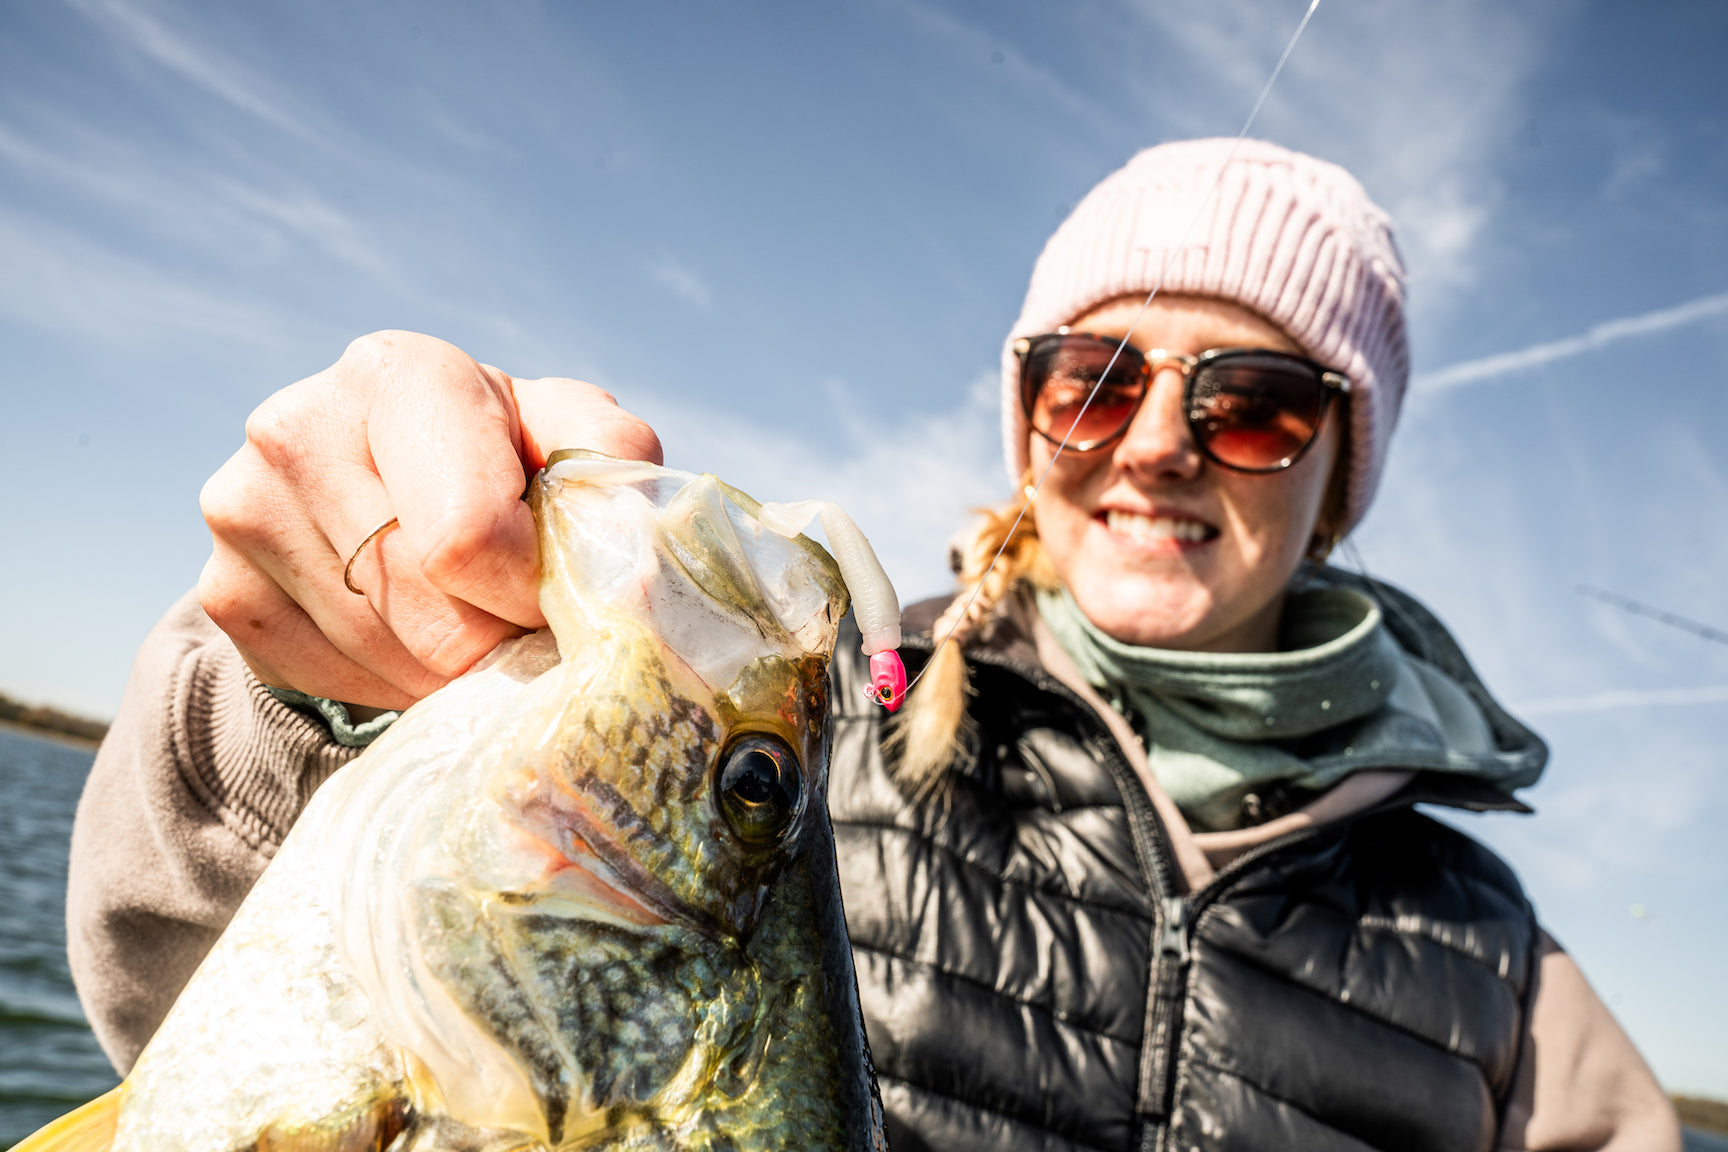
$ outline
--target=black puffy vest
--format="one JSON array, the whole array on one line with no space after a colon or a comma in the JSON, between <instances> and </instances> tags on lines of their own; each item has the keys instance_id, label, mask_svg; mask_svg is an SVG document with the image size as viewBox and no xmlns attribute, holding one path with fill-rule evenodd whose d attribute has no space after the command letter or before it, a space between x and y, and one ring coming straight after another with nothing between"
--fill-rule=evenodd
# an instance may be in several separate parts
<instances>
[{"instance_id":1,"label":"black puffy vest","mask_svg":"<svg viewBox=\"0 0 1728 1152\"><path fill-rule=\"evenodd\" d=\"M975 741L950 790L932 804L910 804L889 778L881 749L882 715L861 693L867 676L852 636L837 658L830 805L863 1009L895 1149L1396 1150L1400 1152L1485 1152L1492 1149L1517 1060L1537 926L1514 874L1486 848L1410 807L1419 800L1475 808L1516 806L1500 792L1422 775L1391 801L1353 819L1269 843L1234 862L1205 891L1181 896L1168 840L1139 781L1102 722L1078 696L1031 663L985 652L973 661ZM915 668L920 648L915 638L902 650Z\"/></svg>"}]
</instances>

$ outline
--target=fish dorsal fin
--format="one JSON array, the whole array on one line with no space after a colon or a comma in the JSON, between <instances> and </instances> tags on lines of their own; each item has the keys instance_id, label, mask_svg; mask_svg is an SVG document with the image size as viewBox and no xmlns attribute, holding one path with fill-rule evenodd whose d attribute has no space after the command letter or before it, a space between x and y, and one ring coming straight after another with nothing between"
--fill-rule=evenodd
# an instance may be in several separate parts
<instances>
[{"instance_id":1,"label":"fish dorsal fin","mask_svg":"<svg viewBox=\"0 0 1728 1152\"><path fill-rule=\"evenodd\" d=\"M123 1084L48 1124L14 1147L10 1152L108 1152L114 1141L125 1085Z\"/></svg>"}]
</instances>

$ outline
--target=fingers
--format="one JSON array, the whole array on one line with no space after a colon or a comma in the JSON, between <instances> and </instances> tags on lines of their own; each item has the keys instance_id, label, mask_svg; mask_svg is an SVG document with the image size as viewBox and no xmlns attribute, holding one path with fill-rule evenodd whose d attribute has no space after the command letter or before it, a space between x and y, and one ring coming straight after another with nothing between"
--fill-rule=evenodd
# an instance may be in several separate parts
<instances>
[{"instance_id":1,"label":"fingers","mask_svg":"<svg viewBox=\"0 0 1728 1152\"><path fill-rule=\"evenodd\" d=\"M205 485L200 502L215 545L200 581L199 594L207 614L230 635L253 670L266 683L350 702L380 705L415 699L436 689L448 676L417 658L363 596L350 595L342 584L341 561L333 552L312 510L322 506L319 494L284 482L280 470L271 467L251 440Z\"/></svg>"},{"instance_id":2,"label":"fingers","mask_svg":"<svg viewBox=\"0 0 1728 1152\"><path fill-rule=\"evenodd\" d=\"M569 448L585 448L623 459L643 460L657 465L663 463L662 443L649 425L618 406L611 395L593 385L564 378L514 379L513 390L521 421L525 458L531 471L541 468L552 451Z\"/></svg>"},{"instance_id":3,"label":"fingers","mask_svg":"<svg viewBox=\"0 0 1728 1152\"><path fill-rule=\"evenodd\" d=\"M247 443L207 484L201 501L216 544L199 589L206 608L264 682L356 704L400 708L460 674L502 640L544 623L537 604L538 551L532 515L520 498L526 479L558 447L586 447L617 456L660 461L661 449L654 432L595 387L566 379L516 381L442 341L410 333L384 332L356 340L334 366L270 397L247 422ZM365 595L355 596L344 585L342 569L352 555L354 581ZM401 526L359 547L374 529L394 516Z\"/></svg>"},{"instance_id":4,"label":"fingers","mask_svg":"<svg viewBox=\"0 0 1728 1152\"><path fill-rule=\"evenodd\" d=\"M436 688L438 684L416 682L409 688L392 682L340 650L304 610L275 583L263 577L234 551L219 546L201 575L197 593L207 615L226 632L258 679L266 685L295 689L316 696L389 708L404 708ZM418 668L404 650L396 664L400 671ZM423 670L416 677L426 679Z\"/></svg>"},{"instance_id":5,"label":"fingers","mask_svg":"<svg viewBox=\"0 0 1728 1152\"><path fill-rule=\"evenodd\" d=\"M520 424L508 376L485 368L445 341L396 333L382 333L352 345L343 358L348 369L378 382L367 425L367 448L391 513L397 516L411 556L429 588L403 584L404 605L418 606L430 589L517 625L538 626L542 622L537 603L538 554L532 514L520 500L526 481ZM374 602L388 620L393 608Z\"/></svg>"},{"instance_id":6,"label":"fingers","mask_svg":"<svg viewBox=\"0 0 1728 1152\"><path fill-rule=\"evenodd\" d=\"M363 596L355 597L342 581L326 581L307 591L305 601L314 617L323 620L319 608L340 613L356 601L378 616L418 664L444 682L462 673L504 640L522 634L529 629L443 591L433 583L404 533L401 528L379 536L359 548L350 571Z\"/></svg>"},{"instance_id":7,"label":"fingers","mask_svg":"<svg viewBox=\"0 0 1728 1152\"><path fill-rule=\"evenodd\" d=\"M438 591L500 619L528 628L544 626L538 603L538 545L532 514L520 498L528 478L558 448L583 447L622 457L661 461L661 447L653 431L597 387L570 379L515 380L496 369L477 364L451 345L429 340L415 349L392 347L379 353L381 374L436 382L437 386L387 391L373 411L369 437L374 461L420 571ZM404 586L404 605L414 604L412 585ZM396 625L391 605L377 604L381 612ZM493 635L483 651L504 637Z\"/></svg>"}]
</instances>

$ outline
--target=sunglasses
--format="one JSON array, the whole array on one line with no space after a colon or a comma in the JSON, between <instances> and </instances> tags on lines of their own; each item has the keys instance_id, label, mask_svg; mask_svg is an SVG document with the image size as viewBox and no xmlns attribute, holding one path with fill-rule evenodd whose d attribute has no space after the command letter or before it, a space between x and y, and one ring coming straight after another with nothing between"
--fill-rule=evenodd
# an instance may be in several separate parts
<instances>
[{"instance_id":1,"label":"sunglasses","mask_svg":"<svg viewBox=\"0 0 1728 1152\"><path fill-rule=\"evenodd\" d=\"M1149 391L1155 373L1167 364L1181 365L1184 373L1184 413L1194 441L1206 458L1223 467L1241 472L1270 473L1290 467L1316 440L1333 397L1350 391L1348 378L1306 358L1274 351L1250 348L1219 348L1191 356L1158 349L1143 352L1116 339L1071 332L1065 327L1054 333L1018 339L1013 348L1021 363L1021 401L1030 425L1041 437L1070 451L1087 452L1112 444L1125 434Z\"/></svg>"}]
</instances>

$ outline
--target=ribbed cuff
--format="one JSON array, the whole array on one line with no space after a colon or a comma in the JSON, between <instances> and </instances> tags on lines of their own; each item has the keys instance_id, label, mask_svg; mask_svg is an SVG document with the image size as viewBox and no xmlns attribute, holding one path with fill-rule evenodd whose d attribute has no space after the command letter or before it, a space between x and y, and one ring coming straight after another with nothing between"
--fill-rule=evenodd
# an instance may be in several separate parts
<instances>
[{"instance_id":1,"label":"ribbed cuff","mask_svg":"<svg viewBox=\"0 0 1728 1152\"><path fill-rule=\"evenodd\" d=\"M309 695L296 690L264 686L267 692L284 703L297 708L310 708L325 720L335 741L344 747L364 748L384 732L401 714L397 711L384 712L370 720L357 725L353 723L345 705L338 701Z\"/></svg>"},{"instance_id":2,"label":"ribbed cuff","mask_svg":"<svg viewBox=\"0 0 1728 1152\"><path fill-rule=\"evenodd\" d=\"M321 714L309 714L281 700L255 678L231 645L219 644L208 647L183 665L171 704L178 715L171 720L175 756L189 788L214 816L254 849L272 856L318 786L359 753L359 748L339 742Z\"/></svg>"}]
</instances>

